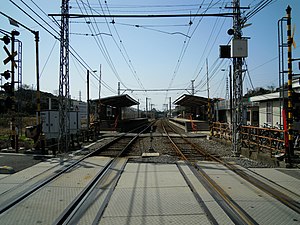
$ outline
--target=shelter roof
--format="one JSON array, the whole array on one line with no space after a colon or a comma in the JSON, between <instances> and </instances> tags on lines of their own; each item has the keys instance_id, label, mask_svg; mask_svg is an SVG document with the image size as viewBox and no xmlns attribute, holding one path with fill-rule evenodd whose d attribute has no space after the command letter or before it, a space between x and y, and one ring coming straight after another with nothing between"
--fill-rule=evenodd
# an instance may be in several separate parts
<instances>
[{"instance_id":1,"label":"shelter roof","mask_svg":"<svg viewBox=\"0 0 300 225\"><path fill-rule=\"evenodd\" d=\"M184 94L184 95L181 96L174 101L174 104L182 106L192 107L198 105L196 106L205 105L208 103L208 98L197 96Z\"/></svg>"},{"instance_id":2,"label":"shelter roof","mask_svg":"<svg viewBox=\"0 0 300 225\"><path fill-rule=\"evenodd\" d=\"M124 94L126 95L121 95L113 96L109 97L101 98L100 99L101 104L106 105L108 105L114 107L129 107L134 105L138 105L140 103L129 96L130 95ZM99 99L94 99L93 102L99 101Z\"/></svg>"}]
</instances>

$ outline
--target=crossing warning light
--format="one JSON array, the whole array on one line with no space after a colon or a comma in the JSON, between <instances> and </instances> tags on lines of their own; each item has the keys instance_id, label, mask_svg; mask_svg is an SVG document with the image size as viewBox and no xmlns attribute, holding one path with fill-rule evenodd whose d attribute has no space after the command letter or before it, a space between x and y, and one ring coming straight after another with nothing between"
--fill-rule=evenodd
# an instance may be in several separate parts
<instances>
[{"instance_id":1,"label":"crossing warning light","mask_svg":"<svg viewBox=\"0 0 300 225\"><path fill-rule=\"evenodd\" d=\"M11 71L8 70L4 71L2 74L1 72L1 76L3 76L7 81L9 79L11 75L10 76L10 72Z\"/></svg>"},{"instance_id":2,"label":"crossing warning light","mask_svg":"<svg viewBox=\"0 0 300 225\"><path fill-rule=\"evenodd\" d=\"M10 95L12 94L12 85L8 82L3 85L1 85L1 89L2 87L6 93Z\"/></svg>"},{"instance_id":3,"label":"crossing warning light","mask_svg":"<svg viewBox=\"0 0 300 225\"><path fill-rule=\"evenodd\" d=\"M10 42L10 38L6 35L2 38L1 39L7 46Z\"/></svg>"}]
</instances>

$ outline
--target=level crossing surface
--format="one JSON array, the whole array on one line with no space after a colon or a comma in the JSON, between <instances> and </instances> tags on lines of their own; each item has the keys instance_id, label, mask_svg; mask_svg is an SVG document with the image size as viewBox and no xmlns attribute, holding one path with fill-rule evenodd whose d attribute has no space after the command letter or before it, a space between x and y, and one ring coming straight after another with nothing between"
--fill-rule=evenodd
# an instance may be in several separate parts
<instances>
[{"instance_id":1,"label":"level crossing surface","mask_svg":"<svg viewBox=\"0 0 300 225\"><path fill-rule=\"evenodd\" d=\"M128 162L122 171L121 177L114 188L108 185L101 187L102 191L95 199L84 215L78 219L77 224L95 224L95 215L99 206L104 200L102 195L112 189L112 194L107 202L107 206L97 224L230 224L234 224L234 220L225 211L210 191L205 187L186 163L179 161L175 164ZM51 224L65 207L67 202L72 200L76 194L93 175L96 165L103 165L110 159L103 157L95 157L88 160L88 163L84 163L81 170L68 173L68 179L58 180L48 188L40 190L35 197L23 202L17 207L0 215L1 224ZM234 173L219 163L202 161L197 163L203 171L207 174L229 195L232 200L258 224L299 224L300 218L299 214L257 188ZM5 196L11 193L24 183L28 185L35 182L42 177L61 169L68 164L66 160L63 164L58 160L53 159L35 165L17 173L0 177L0 201L5 201ZM261 179L278 185L285 190L289 190L292 196L299 202L299 170L269 168L249 169L249 173L254 173Z\"/></svg>"}]
</instances>

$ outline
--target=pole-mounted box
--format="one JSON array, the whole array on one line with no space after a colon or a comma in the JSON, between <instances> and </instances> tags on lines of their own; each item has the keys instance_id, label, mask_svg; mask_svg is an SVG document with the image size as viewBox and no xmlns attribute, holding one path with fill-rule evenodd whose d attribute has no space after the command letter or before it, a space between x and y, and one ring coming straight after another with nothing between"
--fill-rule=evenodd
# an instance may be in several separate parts
<instances>
[{"instance_id":1,"label":"pole-mounted box","mask_svg":"<svg viewBox=\"0 0 300 225\"><path fill-rule=\"evenodd\" d=\"M231 42L231 58L243 58L248 57L248 44L247 39L232 39Z\"/></svg>"},{"instance_id":2,"label":"pole-mounted box","mask_svg":"<svg viewBox=\"0 0 300 225\"><path fill-rule=\"evenodd\" d=\"M219 48L219 57L222 58L231 58L231 46L229 45L220 45Z\"/></svg>"}]
</instances>

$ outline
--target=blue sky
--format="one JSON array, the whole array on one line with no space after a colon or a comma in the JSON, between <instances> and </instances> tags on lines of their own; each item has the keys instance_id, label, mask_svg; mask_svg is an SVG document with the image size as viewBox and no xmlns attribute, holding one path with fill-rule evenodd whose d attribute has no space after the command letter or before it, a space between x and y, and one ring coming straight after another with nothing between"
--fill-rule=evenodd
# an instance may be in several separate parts
<instances>
[{"instance_id":1,"label":"blue sky","mask_svg":"<svg viewBox=\"0 0 300 225\"><path fill-rule=\"evenodd\" d=\"M206 68L206 58L208 62L210 97L219 97L224 98L226 94L226 82L230 60L219 60L219 45L227 44L231 37L226 32L232 25L232 18L200 17L185 17L183 18L168 18L142 19L124 18L70 19L70 44L89 66L93 70L98 70L93 76L99 76L99 68L101 63L103 85L101 91L101 96L106 97L116 95L119 81L121 82L121 89L131 89L120 93L126 93L141 102L141 109L145 109L145 98L149 98L154 107L162 111L169 102L169 97L174 100L183 94L189 94L191 87L191 80L195 80L195 95L207 97ZM274 0L271 4L253 16L248 22L253 25L243 29L243 36L249 37L248 46L249 57L246 59L250 76L246 76L244 80L244 92L252 88L250 77L254 87L278 86L278 60L277 21L285 15L287 5L292 6L292 23L296 25L295 40L298 48L293 49L293 57L300 58L300 0ZM41 90L57 94L59 75L59 42L16 7L12 2L19 6L53 33L56 33L31 11L24 3L37 13L58 32L58 27L53 23L52 19L43 14L60 13L60 7L61 1L47 0L17 0L13 1L2 0L1 11L21 22L32 29L40 31L40 86ZM70 13L83 13L94 14L101 13L100 2L106 13L115 14L177 14L203 13L220 13L230 12L225 6L230 6L230 0L193 0L189 1L167 0L162 2L157 0L141 1L114 1L82 0L70 0ZM35 57L34 36L22 28L17 28L10 25L5 17L0 15L1 29L10 31L16 29L21 32L19 38L23 44L23 83L35 87ZM86 69L79 64L74 57L70 55L70 90L72 98L79 99L79 91L82 100L86 101ZM98 80L91 76L90 95L92 99L98 97ZM245 9L245 13L249 12L260 0L241 0L241 6L250 6L250 9ZM168 89L183 89L176 91L146 91L139 90ZM2 64L0 66L1 72L8 68ZM299 73L298 67L294 64L294 73ZM6 54L3 50L0 58L5 58ZM88 2L92 8L88 8Z\"/></svg>"}]
</instances>

